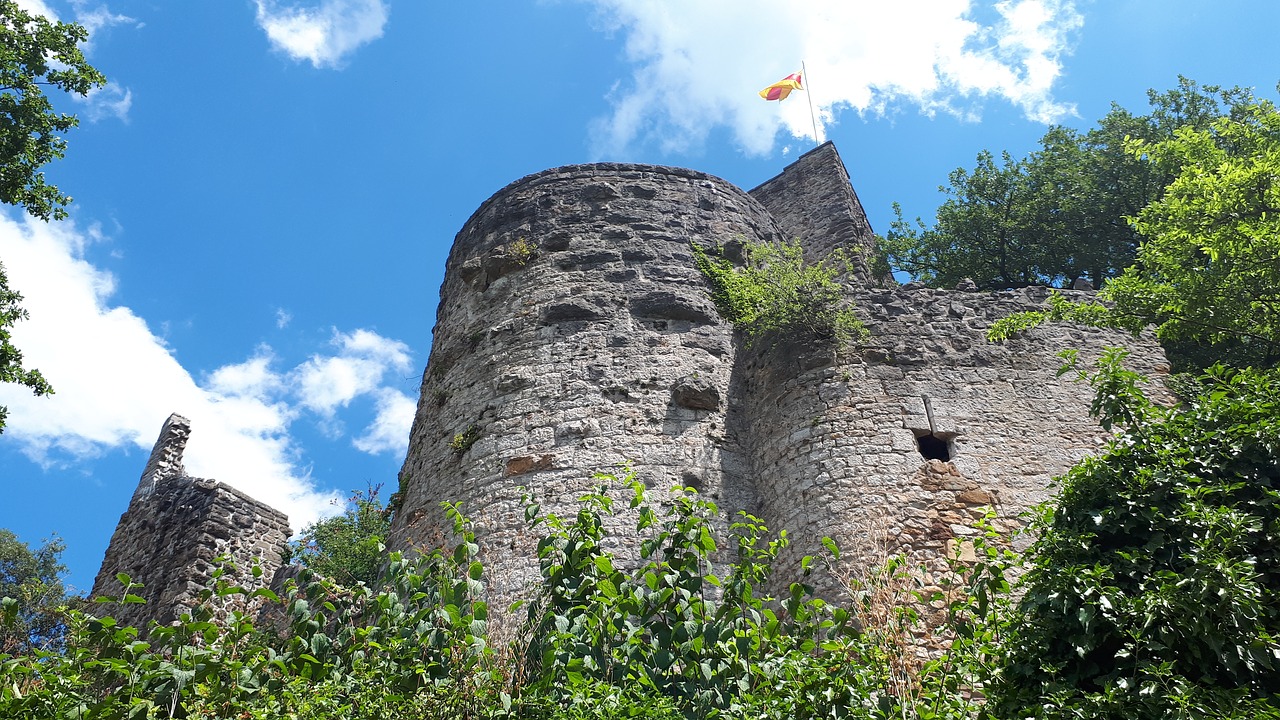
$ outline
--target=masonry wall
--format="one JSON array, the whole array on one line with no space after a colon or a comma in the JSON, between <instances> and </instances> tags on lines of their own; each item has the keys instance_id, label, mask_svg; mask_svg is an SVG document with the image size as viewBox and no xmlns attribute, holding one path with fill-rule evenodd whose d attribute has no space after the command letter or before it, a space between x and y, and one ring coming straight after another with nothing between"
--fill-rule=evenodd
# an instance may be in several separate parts
<instances>
[{"instance_id":1,"label":"masonry wall","mask_svg":"<svg viewBox=\"0 0 1280 720\"><path fill-rule=\"evenodd\" d=\"M401 504L393 530L396 548L435 545L448 535L440 501L461 501L485 549L495 607L521 594L536 575L533 538L525 530L521 495L526 487L548 511L571 515L598 473L629 461L660 502L671 485L692 485L721 506L720 529L741 509L760 516L774 529L786 528L795 543L782 560L783 578L828 535L838 540L857 565L903 550L926 559L961 551L976 519L994 507L1001 529L1014 530L1021 512L1051 495L1051 478L1103 443L1106 436L1088 415L1090 389L1056 376L1059 350L1076 347L1087 361L1109 344L1132 348L1135 368L1158 377L1168 369L1153 339L1071 327L1042 328L1001 346L985 342L984 331L997 317L1043 305L1047 289L994 293L882 287L892 280L872 277L873 234L835 147L825 143L749 194L721 180L689 170L605 163L554 169L516 181L481 206L458 234L448 261L433 344L401 481ZM839 247L854 257L848 295L871 330L872 339L849 353L803 339L745 345L717 315L692 255L692 246L720 246L732 258L744 243L800 238L809 260L821 260ZM636 541L619 526L618 554L633 558Z\"/></svg>"},{"instance_id":2,"label":"masonry wall","mask_svg":"<svg viewBox=\"0 0 1280 720\"><path fill-rule=\"evenodd\" d=\"M164 624L173 620L196 602L201 590L212 586L212 574L219 564L216 559L225 555L237 569L227 573L226 580L252 590L268 583L282 564L282 554L291 533L286 515L225 484L187 476L180 460L191 428L187 419L174 415L166 421L136 492L113 535L91 593L93 597L120 596L125 590L116 577L125 572L132 582L143 585L128 591L143 598L146 604L98 605L94 610L113 616L122 624L145 628L152 619ZM256 579L250 570L256 563L264 572Z\"/></svg>"},{"instance_id":3,"label":"masonry wall","mask_svg":"<svg viewBox=\"0 0 1280 720\"><path fill-rule=\"evenodd\" d=\"M787 240L802 239L807 260L816 261L823 259L837 249L844 250L853 268L852 283L863 286L873 284L882 279L873 277L872 264L876 254L874 234L850 181L848 173L833 143L827 142L801 156L778 175L750 191L750 195L764 206L777 221Z\"/></svg>"},{"instance_id":4,"label":"masonry wall","mask_svg":"<svg viewBox=\"0 0 1280 720\"><path fill-rule=\"evenodd\" d=\"M768 214L747 194L720 179L692 171L639 165L606 164L555 169L516 181L485 203L460 230L448 261L431 352L401 480L402 503L395 530L397 547L434 544L449 527L437 504L457 500L475 522L492 568L489 587L500 598L512 598L535 574L532 539L525 531L520 487L529 487L547 511L575 514L580 496L597 483L591 475L631 462L638 476L660 499L674 485L691 485L726 506L743 507L753 504L741 450L732 432L728 399L735 353L732 329L719 318L692 256L692 244L741 244L743 238L777 240L782 236ZM634 555L635 542L617 548L622 556Z\"/></svg>"},{"instance_id":5,"label":"masonry wall","mask_svg":"<svg viewBox=\"0 0 1280 720\"><path fill-rule=\"evenodd\" d=\"M1043 307L1048 291L1042 287L1010 292L965 292L909 287L855 292L853 297L871 332L871 338L854 351L838 356L829 350L783 344L749 353L742 358L744 414L752 419L746 441L763 517L774 527L786 527L795 541L784 557L779 570L794 572L802 555L818 553L822 536L835 538L859 567L875 563L891 552L903 551L922 559L954 554L989 508L997 513L996 527L1009 533L1022 525L1021 513L1051 496L1051 479L1106 442L1107 435L1088 414L1091 388L1057 376L1059 350L1079 348L1083 362L1092 362L1106 345L1131 348L1130 366L1156 379L1155 395L1161 395L1160 378L1169 371L1163 354L1151 337L1068 326L1045 326L1001 345L985 341L985 331L994 320L1018 311Z\"/></svg>"}]
</instances>

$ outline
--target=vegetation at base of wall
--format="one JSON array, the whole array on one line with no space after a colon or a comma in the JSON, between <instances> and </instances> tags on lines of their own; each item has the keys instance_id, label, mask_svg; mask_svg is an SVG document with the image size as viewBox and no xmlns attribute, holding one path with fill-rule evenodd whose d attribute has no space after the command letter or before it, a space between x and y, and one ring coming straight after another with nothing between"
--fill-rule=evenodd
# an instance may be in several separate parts
<instances>
[{"instance_id":1,"label":"vegetation at base of wall","mask_svg":"<svg viewBox=\"0 0 1280 720\"><path fill-rule=\"evenodd\" d=\"M742 513L726 538L712 532L718 509L689 489L676 490L655 507L633 476L602 477L572 518L545 513L527 497L526 518L537 536L541 576L518 632L492 633L478 540L457 505L445 505L457 542L412 559L391 554L386 574L376 585L343 586L321 578L276 594L230 587L217 576L200 604L173 626L152 626L144 642L136 630L73 610L60 611L67 626L64 647L0 655L0 717L141 718L653 718L1063 719L1280 718L1280 611L1274 602L1280 582L1280 371L1214 369L1192 381L1194 400L1174 409L1152 405L1114 350L1089 371L1067 367L1095 388L1094 416L1118 434L1105 450L1067 473L1058 505L1042 507L1033 519L1034 545L1019 559L990 528L976 537L971 561L917 569L898 556L864 574L844 575L840 603L815 598L812 585L821 573L845 567L838 547L828 541L826 555L804 558L789 583L771 574L789 539ZM607 534L629 518L626 540L638 542L639 558L624 563L608 550L619 542ZM0 619L10 628L22 617L17 599L0 602ZM141 602L124 576L120 603ZM1028 570L1011 591L1012 570Z\"/></svg>"},{"instance_id":2,"label":"vegetation at base of wall","mask_svg":"<svg viewBox=\"0 0 1280 720\"><path fill-rule=\"evenodd\" d=\"M1095 416L1119 433L1104 454L1084 460L1065 475L1057 505L1043 508L1036 522L1038 538L1028 554L1031 567L1021 586L1024 594L1006 629L1003 666L987 689L993 718L1280 718L1280 588L1280 372L1215 367L1198 379L1199 393L1185 406L1169 408L1152 404L1139 389L1140 377L1122 367L1123 352L1111 351L1087 377L1096 389Z\"/></svg>"},{"instance_id":3,"label":"vegetation at base of wall","mask_svg":"<svg viewBox=\"0 0 1280 720\"><path fill-rule=\"evenodd\" d=\"M365 584L374 585L386 560L384 543L390 531L391 509L383 504L378 496L381 486L369 486L365 491L355 491L348 500L346 509L341 515L317 521L304 529L297 542L292 544L292 559L317 574L343 585Z\"/></svg>"},{"instance_id":4,"label":"vegetation at base of wall","mask_svg":"<svg viewBox=\"0 0 1280 720\"><path fill-rule=\"evenodd\" d=\"M839 276L848 270L848 259L839 249L820 263L807 263L798 242L781 244L749 243L744 247L745 265L737 266L718 248L710 250L696 245L693 250L696 264L711 286L711 296L721 316L743 332L750 341L775 333L800 333L808 336L833 340L843 347L866 337L867 330L845 299Z\"/></svg>"},{"instance_id":5,"label":"vegetation at base of wall","mask_svg":"<svg viewBox=\"0 0 1280 720\"><path fill-rule=\"evenodd\" d=\"M961 691L989 644L986 636L965 630L983 624L977 597L1004 585L1002 553L993 547L988 562L954 564L940 581L950 585L951 623L939 630L961 638L949 651L925 663L888 662L916 653L904 633L929 632L916 609L941 598L920 593L922 574L897 561L883 578L895 578L893 601L886 608L881 582L848 585L849 603L828 603L813 596L808 578L839 557L805 558L802 575L777 599L762 591L786 536L773 537L757 519L742 515L729 538L714 539L710 523L716 507L689 490L677 490L667 511L659 515L633 477L603 477L572 519L543 513L531 499L526 508L531 527L540 532L541 585L522 613L528 618L513 642L492 645L477 539L456 505L446 505L458 543L410 560L393 553L381 584L343 587L320 578L283 594L230 587L218 576L197 607L172 626L152 626L144 642L135 629L71 610L66 649L0 656L0 717L143 718L547 718L968 718L978 707ZM605 547L619 492L643 545L640 566L627 570ZM713 573L710 559L723 543L738 555L721 578ZM141 601L125 576L122 603Z\"/></svg>"}]
</instances>

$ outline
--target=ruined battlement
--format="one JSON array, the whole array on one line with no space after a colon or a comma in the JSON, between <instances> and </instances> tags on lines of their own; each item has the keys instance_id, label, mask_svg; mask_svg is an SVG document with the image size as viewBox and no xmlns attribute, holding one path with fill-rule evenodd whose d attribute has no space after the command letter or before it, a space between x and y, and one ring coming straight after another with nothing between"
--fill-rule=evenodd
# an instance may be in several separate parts
<instances>
[{"instance_id":1,"label":"ruined battlement","mask_svg":"<svg viewBox=\"0 0 1280 720\"><path fill-rule=\"evenodd\" d=\"M251 590L266 585L281 566L290 532L287 516L240 491L218 481L189 477L182 466L182 457L191 429L188 419L174 413L166 420L129 506L118 523L91 592L92 597L123 595L124 588L116 577L121 573L143 586L128 591L145 599L145 604L112 605L107 611L122 624L145 628L150 620L168 624L197 601L200 591L213 585L212 574L220 564L227 569L226 580ZM255 564L263 570L259 579L251 571Z\"/></svg>"}]
</instances>

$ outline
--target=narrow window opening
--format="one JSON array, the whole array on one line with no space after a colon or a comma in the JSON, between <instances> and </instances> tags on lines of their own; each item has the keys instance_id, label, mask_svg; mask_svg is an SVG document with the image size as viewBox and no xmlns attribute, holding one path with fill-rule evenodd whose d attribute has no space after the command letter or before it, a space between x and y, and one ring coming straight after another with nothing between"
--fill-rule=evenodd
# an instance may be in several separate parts
<instances>
[{"instance_id":1,"label":"narrow window opening","mask_svg":"<svg viewBox=\"0 0 1280 720\"><path fill-rule=\"evenodd\" d=\"M934 433L920 434L916 436L918 448L923 458L927 460L933 460L950 461L952 456L950 442Z\"/></svg>"}]
</instances>

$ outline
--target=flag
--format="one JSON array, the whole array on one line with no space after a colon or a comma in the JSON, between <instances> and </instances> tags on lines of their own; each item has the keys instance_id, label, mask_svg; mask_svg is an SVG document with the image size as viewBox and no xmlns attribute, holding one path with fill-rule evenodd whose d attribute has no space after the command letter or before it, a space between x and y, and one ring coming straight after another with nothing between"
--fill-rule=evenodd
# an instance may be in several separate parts
<instances>
[{"instance_id":1,"label":"flag","mask_svg":"<svg viewBox=\"0 0 1280 720\"><path fill-rule=\"evenodd\" d=\"M762 98L769 101L786 99L793 89L803 90L801 73L797 72L792 74L760 91L759 94Z\"/></svg>"}]
</instances>

